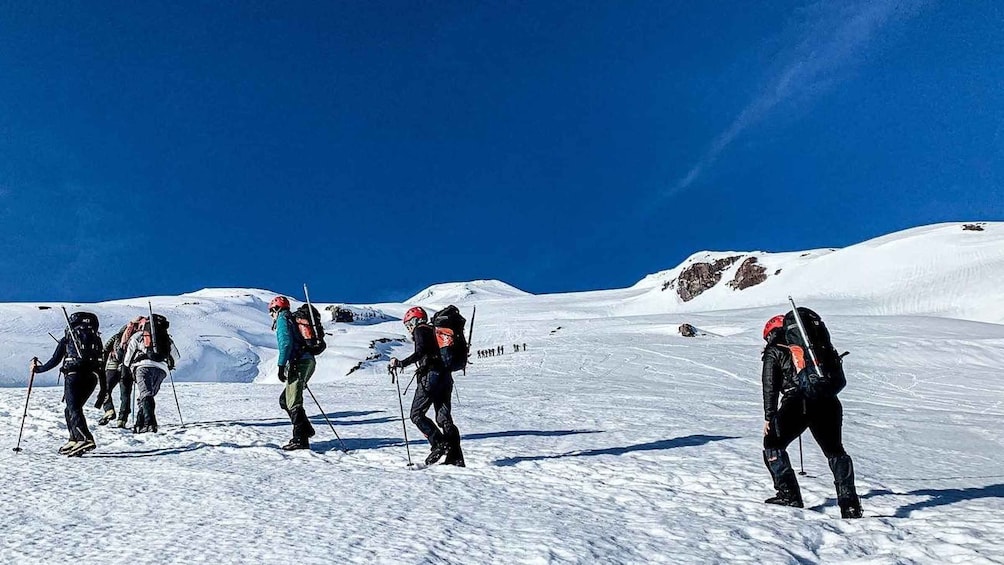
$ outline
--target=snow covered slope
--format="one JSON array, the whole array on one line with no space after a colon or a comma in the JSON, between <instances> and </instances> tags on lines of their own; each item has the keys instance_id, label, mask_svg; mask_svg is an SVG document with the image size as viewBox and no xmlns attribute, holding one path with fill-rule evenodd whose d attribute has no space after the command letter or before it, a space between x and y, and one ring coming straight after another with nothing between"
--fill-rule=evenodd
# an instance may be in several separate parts
<instances>
[{"instance_id":1,"label":"snow covered slope","mask_svg":"<svg viewBox=\"0 0 1004 565\"><path fill-rule=\"evenodd\" d=\"M406 301L407 304L413 304L443 306L450 304L470 304L485 300L491 300L524 296L530 296L530 294L501 281L495 280L478 280L469 282L449 283L436 284L425 289Z\"/></svg>"},{"instance_id":2,"label":"snow covered slope","mask_svg":"<svg viewBox=\"0 0 1004 565\"><path fill-rule=\"evenodd\" d=\"M909 229L838 250L818 250L790 253L697 253L675 269L648 276L632 288L648 291L630 300L623 313L692 312L784 305L789 294L803 301L825 304L849 313L870 314L922 314L1001 323L1004 318L1004 223L948 223ZM696 263L726 262L734 258L723 270L718 283L687 301L680 297L681 275ZM735 289L736 274L750 258L763 270L764 281L742 290Z\"/></svg>"},{"instance_id":3,"label":"snow covered slope","mask_svg":"<svg viewBox=\"0 0 1004 565\"><path fill-rule=\"evenodd\" d=\"M466 376L458 376L454 415L463 434L468 467L408 470L395 389L380 363L311 386L350 451L345 455L309 396L306 404L318 433L311 452L281 452L290 428L276 401L281 386L244 383L180 383L177 390L187 426L180 427L169 390L160 394L161 433L135 436L126 431L95 427L98 450L78 460L55 455L65 435L58 388L34 389L20 454L13 453L26 390L0 389L0 435L9 446L0 450L0 495L5 501L0 562L23 563L602 563L1004 563L1004 326L931 317L827 315L837 345L853 352L847 360L849 386L843 394L846 446L854 460L866 518L840 521L827 465L809 433L805 435L804 510L770 507L760 502L773 492L760 456L762 415L759 378L760 326L773 309L633 317L549 317L551 298L540 297L535 314L513 319L505 302L480 311L475 347L527 342L527 350L474 362ZM685 319L702 328L734 328L722 337L682 338L675 329ZM409 423L412 457L423 458L428 446ZM401 356L409 346L390 344L385 353ZM92 426L98 411L87 408Z\"/></svg>"},{"instance_id":4,"label":"snow covered slope","mask_svg":"<svg viewBox=\"0 0 1004 565\"><path fill-rule=\"evenodd\" d=\"M68 311L85 310L96 312L101 320L103 338L107 339L129 320L148 311L148 302L152 303L155 312L166 315L171 322L170 332L181 353L174 375L175 381L232 382L278 382L275 361L277 357L276 342L266 304L278 293L270 291L247 289L206 289L176 297L158 297L120 300L95 304L66 304ZM0 304L0 332L5 338L0 345L0 386L23 386L28 382L28 359L35 355L44 361L50 357L56 344L47 332L60 338L66 325L59 303ZM330 350L318 360L318 383L345 375L378 353L376 345L389 340L402 340L406 335L399 323L386 323L396 318L375 307L353 310L372 314L373 318L362 318L358 324L347 324L324 321ZM36 385L45 386L57 383L58 370L36 376ZM316 304L324 315L325 304Z\"/></svg>"}]
</instances>

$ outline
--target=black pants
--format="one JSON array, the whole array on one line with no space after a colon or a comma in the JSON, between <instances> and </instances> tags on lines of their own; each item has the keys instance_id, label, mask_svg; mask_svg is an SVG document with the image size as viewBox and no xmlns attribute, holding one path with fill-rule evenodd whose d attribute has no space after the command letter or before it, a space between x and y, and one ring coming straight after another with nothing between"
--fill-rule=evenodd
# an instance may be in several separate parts
<instances>
[{"instance_id":1,"label":"black pants","mask_svg":"<svg viewBox=\"0 0 1004 565\"><path fill-rule=\"evenodd\" d=\"M846 454L842 442L842 405L836 397L812 401L808 400L804 403L799 397L781 403L777 415L771 423L771 433L764 438L764 449L784 449L808 428L828 460Z\"/></svg>"},{"instance_id":2,"label":"black pants","mask_svg":"<svg viewBox=\"0 0 1004 565\"><path fill-rule=\"evenodd\" d=\"M64 386L64 391L66 406L64 410L64 414L71 441L93 440L93 437L89 431L83 411L83 407L97 386L98 380L96 372L81 368L82 369L68 371L65 375Z\"/></svg>"},{"instance_id":3,"label":"black pants","mask_svg":"<svg viewBox=\"0 0 1004 565\"><path fill-rule=\"evenodd\" d=\"M453 387L452 375L448 372L442 373L431 371L426 375L418 379L418 383L410 412L410 419L434 447L445 440L460 439L452 418L451 407L451 398ZM435 423L425 415L431 406L435 408Z\"/></svg>"},{"instance_id":4,"label":"black pants","mask_svg":"<svg viewBox=\"0 0 1004 565\"><path fill-rule=\"evenodd\" d=\"M770 433L764 437L764 461L773 479L775 488L779 493L801 500L797 479L785 450L789 444L808 428L826 457L833 476L838 502L842 508L850 506L858 508L860 504L856 492L853 465L842 444L842 405L836 397L804 401L798 397L781 403L777 415L771 423Z\"/></svg>"}]
</instances>

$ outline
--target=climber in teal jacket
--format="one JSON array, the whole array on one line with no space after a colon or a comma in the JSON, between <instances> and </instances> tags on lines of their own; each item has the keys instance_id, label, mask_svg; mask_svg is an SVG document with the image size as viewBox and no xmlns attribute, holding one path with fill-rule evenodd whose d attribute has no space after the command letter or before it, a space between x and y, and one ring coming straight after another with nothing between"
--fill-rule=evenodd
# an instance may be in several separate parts
<instances>
[{"instance_id":1,"label":"climber in teal jacket","mask_svg":"<svg viewBox=\"0 0 1004 565\"><path fill-rule=\"evenodd\" d=\"M285 382L285 387L279 398L280 407L287 412L293 425L293 438L281 449L286 450L309 449L309 438L316 434L303 408L303 392L316 367L315 356L303 350L303 342L293 324L289 300L283 296L277 296L269 303L269 312L273 320L278 346L278 371L280 381Z\"/></svg>"}]
</instances>

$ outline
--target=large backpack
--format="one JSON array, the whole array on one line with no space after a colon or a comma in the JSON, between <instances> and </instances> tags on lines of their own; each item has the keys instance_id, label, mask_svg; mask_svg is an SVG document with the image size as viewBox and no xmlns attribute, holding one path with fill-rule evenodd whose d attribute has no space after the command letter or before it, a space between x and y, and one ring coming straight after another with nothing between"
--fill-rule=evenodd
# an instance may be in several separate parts
<instances>
[{"instance_id":1,"label":"large backpack","mask_svg":"<svg viewBox=\"0 0 1004 565\"><path fill-rule=\"evenodd\" d=\"M807 335L803 337L795 317L795 311L788 312L784 318L784 331L787 347L791 353L796 375L795 379L800 391L809 399L835 397L846 385L846 380L842 365L842 357L833 346L829 332L819 315L810 309L798 306L798 314ZM813 366L809 350L809 345L819 365L818 371Z\"/></svg>"},{"instance_id":2,"label":"large backpack","mask_svg":"<svg viewBox=\"0 0 1004 565\"><path fill-rule=\"evenodd\" d=\"M102 343L99 332L99 320L95 314L88 312L74 312L69 318L69 328L63 333L66 340L66 354L63 366L63 371L74 370L83 365L93 369L99 369L103 350Z\"/></svg>"},{"instance_id":3,"label":"large backpack","mask_svg":"<svg viewBox=\"0 0 1004 565\"><path fill-rule=\"evenodd\" d=\"M466 320L456 306L451 305L435 313L432 317L431 321L435 331L440 351L440 355L446 368L451 371L460 371L465 370L469 353L465 335Z\"/></svg>"},{"instance_id":4,"label":"large backpack","mask_svg":"<svg viewBox=\"0 0 1004 565\"><path fill-rule=\"evenodd\" d=\"M316 356L324 352L326 348L324 329L320 315L316 308L304 304L291 313L290 320L293 326L292 331L294 337L299 343L300 350Z\"/></svg>"},{"instance_id":5,"label":"large backpack","mask_svg":"<svg viewBox=\"0 0 1004 565\"><path fill-rule=\"evenodd\" d=\"M151 329L151 320L147 320L142 327L142 345L134 360L148 360L160 363L166 363L171 355L173 341L168 332L170 323L165 317L159 314L153 314Z\"/></svg>"},{"instance_id":6,"label":"large backpack","mask_svg":"<svg viewBox=\"0 0 1004 565\"><path fill-rule=\"evenodd\" d=\"M144 316L139 316L125 325L122 329L118 343L115 349L115 354L120 363L122 362L130 340L134 334L145 326L148 318Z\"/></svg>"}]
</instances>

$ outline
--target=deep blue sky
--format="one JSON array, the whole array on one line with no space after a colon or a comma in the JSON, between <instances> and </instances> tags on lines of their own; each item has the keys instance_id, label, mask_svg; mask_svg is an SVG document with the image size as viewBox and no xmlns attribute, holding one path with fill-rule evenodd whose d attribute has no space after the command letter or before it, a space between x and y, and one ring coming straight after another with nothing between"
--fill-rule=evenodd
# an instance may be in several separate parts
<instances>
[{"instance_id":1,"label":"deep blue sky","mask_svg":"<svg viewBox=\"0 0 1004 565\"><path fill-rule=\"evenodd\" d=\"M572 2L0 2L0 300L93 300L190 291L209 286L263 287L293 293L307 280L317 300L366 302L404 298L434 282L495 277L536 293L626 286L699 250L788 250L849 244L892 231L941 220L1004 220L1004 3L996 1L843 3L663 1Z\"/></svg>"}]
</instances>

